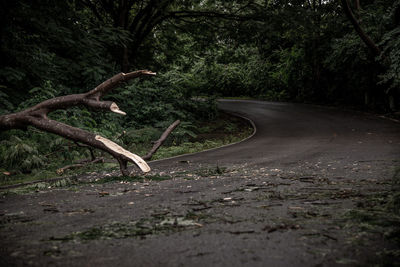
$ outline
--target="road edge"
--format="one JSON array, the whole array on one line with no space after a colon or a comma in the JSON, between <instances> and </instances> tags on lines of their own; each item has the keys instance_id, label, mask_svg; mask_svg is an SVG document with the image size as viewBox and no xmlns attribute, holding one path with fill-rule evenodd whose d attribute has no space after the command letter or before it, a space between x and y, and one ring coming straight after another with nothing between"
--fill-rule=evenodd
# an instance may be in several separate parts
<instances>
[{"instance_id":1,"label":"road edge","mask_svg":"<svg viewBox=\"0 0 400 267\"><path fill-rule=\"evenodd\" d=\"M233 116L241 118L249 122L253 130L252 134L247 137L246 138L236 142L228 144L218 147L212 148L197 152L183 154L167 158L150 161L148 162L149 164L162 161L170 160L182 157L189 156L202 153L216 150L235 145L246 141L252 138L257 132L257 128L254 122L249 118L237 113L223 110L225 112Z\"/></svg>"},{"instance_id":2,"label":"road edge","mask_svg":"<svg viewBox=\"0 0 400 267\"><path fill-rule=\"evenodd\" d=\"M177 158L201 153L215 150L235 145L246 141L253 137L256 133L257 132L257 128L254 122L250 119L240 114L232 112L227 111L223 111L230 115L241 118L249 122L251 126L253 129L253 133L244 139L243 139L239 141L218 147L205 150L197 152L184 154L171 157L157 160L150 161L146 162L150 164L153 163L167 160L171 160ZM39 183L48 182L56 182L61 180L68 179L75 180L76 174L75 176L63 177L53 177L55 178L37 180L24 183L14 184L12 185L0 186L0 191L31 185Z\"/></svg>"}]
</instances>

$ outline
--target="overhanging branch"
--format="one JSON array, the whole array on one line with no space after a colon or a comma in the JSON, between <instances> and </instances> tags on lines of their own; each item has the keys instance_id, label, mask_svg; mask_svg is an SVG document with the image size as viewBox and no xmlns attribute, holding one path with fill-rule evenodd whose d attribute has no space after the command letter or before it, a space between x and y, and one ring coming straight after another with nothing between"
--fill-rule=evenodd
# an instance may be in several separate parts
<instances>
[{"instance_id":1,"label":"overhanging branch","mask_svg":"<svg viewBox=\"0 0 400 267\"><path fill-rule=\"evenodd\" d=\"M60 109L64 109L75 106L81 105L93 108L106 110L123 115L127 114L118 108L117 104L111 101L100 101L101 97L108 92L122 83L141 76L151 76L156 74L147 70L142 70L128 73L120 73L107 80L89 92L81 94L76 94L58 97L47 100L25 110L15 113L0 116L0 130L17 129L26 129L28 125L44 131L56 134L65 138L97 148L107 152L117 159L120 164L120 168L123 175L128 175L127 162L133 162L144 172L150 171L150 168L144 160L138 156L124 149L117 144L108 139L81 129L73 127L69 125L52 120L48 118L48 113Z\"/></svg>"}]
</instances>

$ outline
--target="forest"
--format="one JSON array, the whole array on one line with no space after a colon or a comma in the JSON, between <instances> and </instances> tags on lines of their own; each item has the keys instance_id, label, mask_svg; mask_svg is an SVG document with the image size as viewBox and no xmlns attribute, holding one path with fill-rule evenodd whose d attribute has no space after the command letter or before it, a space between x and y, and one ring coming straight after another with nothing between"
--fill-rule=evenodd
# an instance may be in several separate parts
<instances>
[{"instance_id":1,"label":"forest","mask_svg":"<svg viewBox=\"0 0 400 267\"><path fill-rule=\"evenodd\" d=\"M229 1L207 0L69 0L64 1L46 0L1 0L0 5L0 115L21 111L54 97L88 92L115 74L146 69L158 74L153 77L142 77L123 84L106 95L103 99L116 102L127 115L120 116L79 106L54 111L49 115L53 119L101 135L136 153L144 153L148 148L143 146L158 138L163 131L176 120L182 121L168 141L167 147L188 147L188 142L201 132L198 126L201 122L214 120L218 113L216 99L224 97L243 98L337 106L385 114L398 112L400 104L400 0L235 0ZM0 168L2 179L8 179L14 174L31 174L46 175L42 170L51 170L50 175L54 176L54 170L83 158L91 157L92 150L58 136L42 132L30 127L28 131L14 129L0 132Z\"/></svg>"}]
</instances>

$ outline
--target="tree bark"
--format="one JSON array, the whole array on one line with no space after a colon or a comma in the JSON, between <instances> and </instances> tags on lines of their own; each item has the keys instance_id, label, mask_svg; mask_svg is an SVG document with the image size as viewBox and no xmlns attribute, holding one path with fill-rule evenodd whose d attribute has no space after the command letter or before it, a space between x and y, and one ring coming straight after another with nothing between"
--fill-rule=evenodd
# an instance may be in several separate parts
<instances>
[{"instance_id":1,"label":"tree bark","mask_svg":"<svg viewBox=\"0 0 400 267\"><path fill-rule=\"evenodd\" d=\"M118 108L117 104L111 101L100 101L102 96L123 82L142 76L156 75L154 72L144 70L127 73L120 73L107 80L89 92L81 94L76 94L58 97L47 100L25 110L15 113L0 116L0 130L17 129L21 129L26 130L28 126L32 126L38 129L48 132L53 133L68 139L88 145L92 147L100 149L107 152L117 159L120 165L122 175L129 175L127 168L127 162L133 162L144 172L149 172L150 168L144 160L138 156L124 149L112 141L100 136L72 126L49 119L47 115L51 112L60 109L65 109L73 106L82 105L93 108L108 110L118 114L124 115L127 114Z\"/></svg>"},{"instance_id":2,"label":"tree bark","mask_svg":"<svg viewBox=\"0 0 400 267\"><path fill-rule=\"evenodd\" d=\"M172 131L180 124L180 120L178 120L176 121L168 127L158 140L154 143L153 148L144 156L143 157L144 160L150 160L154 154L164 142Z\"/></svg>"},{"instance_id":3,"label":"tree bark","mask_svg":"<svg viewBox=\"0 0 400 267\"><path fill-rule=\"evenodd\" d=\"M75 142L78 146L83 147L88 147L90 150L91 155L91 159L88 159L82 160L74 164L68 165L57 170L57 174L63 174L66 170L74 168L80 168L85 166L89 164L99 163L103 163L104 162L104 158L96 158L94 155L92 147L86 145L82 145L77 142ZM163 144L167 138L176 127L180 124L180 120L177 120L168 127L157 141L155 141L153 146L151 150L144 156L141 158L144 160L150 160L152 157Z\"/></svg>"},{"instance_id":4,"label":"tree bark","mask_svg":"<svg viewBox=\"0 0 400 267\"><path fill-rule=\"evenodd\" d=\"M342 6L345 13L348 18L352 24L355 30L362 40L367 46L375 56L377 56L381 55L381 50L375 43L364 31L355 17L353 13L349 4L348 0L341 0Z\"/></svg>"}]
</instances>

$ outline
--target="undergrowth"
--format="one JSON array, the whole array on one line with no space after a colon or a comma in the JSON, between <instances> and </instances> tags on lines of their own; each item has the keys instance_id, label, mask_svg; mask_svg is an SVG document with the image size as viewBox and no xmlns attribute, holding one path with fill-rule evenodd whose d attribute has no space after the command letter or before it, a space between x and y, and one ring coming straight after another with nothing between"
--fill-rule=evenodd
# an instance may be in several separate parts
<instances>
[{"instance_id":1,"label":"undergrowth","mask_svg":"<svg viewBox=\"0 0 400 267\"><path fill-rule=\"evenodd\" d=\"M7 159L9 164L3 164L0 167L0 186L43 180L60 176L56 171L60 168L72 164L83 157L90 157L89 149L78 147L72 143L61 138L55 138L54 142L50 145L53 150L45 155L40 154L43 148L34 147L34 145L19 138L15 138L14 143L8 145L17 152L9 156L3 150L3 159ZM160 149L153 156L152 160L162 159L184 154L198 152L237 142L251 135L253 130L248 123L238 118L221 113L217 120L199 122L196 128L184 122L175 130ZM140 155L145 155L152 145L150 141L158 139L162 132L160 129L149 127L136 130L130 130L126 132L119 138L123 146L134 153ZM114 159L102 152L95 151L96 157L104 157L107 163L99 163L87 165L81 168L63 171L63 175L70 176L91 172L118 170L120 166L115 162L109 162ZM25 164L20 163L21 159ZM1 147L5 150L5 145Z\"/></svg>"}]
</instances>

